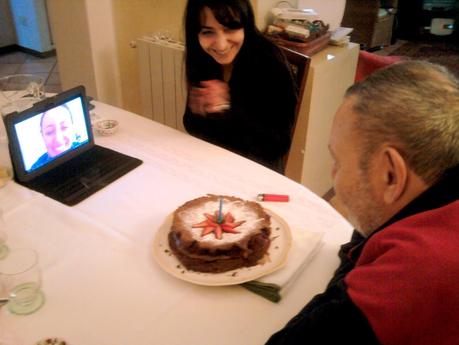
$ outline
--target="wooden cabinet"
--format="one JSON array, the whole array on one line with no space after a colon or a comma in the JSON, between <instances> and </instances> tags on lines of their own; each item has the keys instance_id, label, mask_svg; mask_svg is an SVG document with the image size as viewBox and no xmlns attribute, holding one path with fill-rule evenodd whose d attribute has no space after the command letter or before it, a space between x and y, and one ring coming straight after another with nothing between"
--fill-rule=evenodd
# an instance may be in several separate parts
<instances>
[{"instance_id":1,"label":"wooden cabinet","mask_svg":"<svg viewBox=\"0 0 459 345\"><path fill-rule=\"evenodd\" d=\"M331 170L333 162L328 150L328 142L334 115L342 101L346 89L354 83L359 50L359 45L351 43L344 47L330 46L311 57L311 62L309 68L305 89L302 98L301 106L291 146L289 159L286 168L286 176L304 185L318 195L322 196L328 192L332 186Z\"/></svg>"},{"instance_id":2,"label":"wooden cabinet","mask_svg":"<svg viewBox=\"0 0 459 345\"><path fill-rule=\"evenodd\" d=\"M375 0L347 0L341 26L355 28L351 35L351 41L362 45L366 49L383 46L391 44L395 13L397 12L398 0L387 1Z\"/></svg>"}]
</instances>

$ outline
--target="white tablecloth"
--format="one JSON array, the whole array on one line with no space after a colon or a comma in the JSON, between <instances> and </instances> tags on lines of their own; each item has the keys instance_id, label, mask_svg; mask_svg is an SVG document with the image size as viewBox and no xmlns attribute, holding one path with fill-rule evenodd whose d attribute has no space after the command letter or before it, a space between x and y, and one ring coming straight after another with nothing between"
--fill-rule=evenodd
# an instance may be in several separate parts
<instances>
[{"instance_id":1,"label":"white tablecloth","mask_svg":"<svg viewBox=\"0 0 459 345\"><path fill-rule=\"evenodd\" d=\"M119 131L112 136L96 137L96 143L142 159L142 165L74 207L68 207L12 182L0 190L0 204L3 209L11 247L31 247L38 251L43 272L43 289L47 302L38 312L25 316L11 315L5 307L0 310L0 323L2 331L17 338L20 344L31 345L45 337L61 337L71 345L232 344L263 344L271 334L279 329L315 295L324 289L338 263L337 249L350 238L351 227L330 205L303 186L246 159L177 131L131 113L97 102L96 113L105 118L117 119L120 123ZM206 287L188 283L173 277L161 269L152 257L152 242L156 232L168 214L185 201L208 193L232 195L252 200L260 193L290 194L290 203L270 203L265 205L285 219L292 228L324 233L324 244L319 253L290 288L279 304L274 304L238 286Z\"/></svg>"}]
</instances>

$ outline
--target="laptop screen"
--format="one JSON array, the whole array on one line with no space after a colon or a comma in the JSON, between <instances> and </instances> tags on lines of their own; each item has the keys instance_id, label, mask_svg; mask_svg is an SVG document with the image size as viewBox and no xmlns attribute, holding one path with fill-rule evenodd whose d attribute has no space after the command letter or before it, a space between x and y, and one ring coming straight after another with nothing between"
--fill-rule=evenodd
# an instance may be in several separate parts
<instances>
[{"instance_id":1,"label":"laptop screen","mask_svg":"<svg viewBox=\"0 0 459 345\"><path fill-rule=\"evenodd\" d=\"M33 116L15 124L14 127L17 134L20 149L20 153L26 172L31 172L51 162L70 151L76 149L80 146L88 142L88 135L83 108L82 99L78 97L64 103L59 106Z\"/></svg>"},{"instance_id":2,"label":"laptop screen","mask_svg":"<svg viewBox=\"0 0 459 345\"><path fill-rule=\"evenodd\" d=\"M21 180L28 180L77 155L88 147L93 146L93 138L91 130L90 120L86 105L84 87L78 87L43 101L22 112L8 115L6 119L6 126L9 133L11 154L16 173Z\"/></svg>"}]
</instances>

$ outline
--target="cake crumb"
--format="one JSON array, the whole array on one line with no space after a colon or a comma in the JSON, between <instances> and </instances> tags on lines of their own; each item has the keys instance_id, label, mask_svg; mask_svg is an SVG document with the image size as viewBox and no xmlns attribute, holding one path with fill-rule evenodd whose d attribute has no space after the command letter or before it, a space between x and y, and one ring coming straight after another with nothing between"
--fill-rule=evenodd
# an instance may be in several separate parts
<instances>
[{"instance_id":1,"label":"cake crumb","mask_svg":"<svg viewBox=\"0 0 459 345\"><path fill-rule=\"evenodd\" d=\"M36 345L67 345L66 341L63 340L58 338L46 338L48 339L44 339L36 343Z\"/></svg>"}]
</instances>

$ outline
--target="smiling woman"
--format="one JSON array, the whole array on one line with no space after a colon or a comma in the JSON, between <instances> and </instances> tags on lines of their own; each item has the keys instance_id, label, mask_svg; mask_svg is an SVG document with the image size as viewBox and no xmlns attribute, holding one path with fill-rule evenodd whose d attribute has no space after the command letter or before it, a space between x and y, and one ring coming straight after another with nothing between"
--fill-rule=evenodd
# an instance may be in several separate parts
<instances>
[{"instance_id":1,"label":"smiling woman","mask_svg":"<svg viewBox=\"0 0 459 345\"><path fill-rule=\"evenodd\" d=\"M185 127L190 134L235 152L279 172L284 171L283 157L290 147L291 139L291 131L297 99L297 92L289 65L280 49L264 37L256 27L252 8L248 0L188 0L185 16L186 54L186 73L188 85L188 98L184 121Z\"/></svg>"},{"instance_id":2,"label":"smiling woman","mask_svg":"<svg viewBox=\"0 0 459 345\"><path fill-rule=\"evenodd\" d=\"M31 169L35 169L54 159L55 157L60 155L78 144L71 111L65 104L61 106L47 111L40 117L40 131L46 148L46 152L38 158L38 160L32 165Z\"/></svg>"},{"instance_id":3,"label":"smiling woman","mask_svg":"<svg viewBox=\"0 0 459 345\"><path fill-rule=\"evenodd\" d=\"M201 16L202 28L198 35L199 42L203 50L207 53L218 63L223 66L224 70L231 66L242 46L244 41L244 29L239 27L233 28L224 26L218 22L210 8L204 7ZM230 75L226 75L227 79Z\"/></svg>"}]
</instances>

